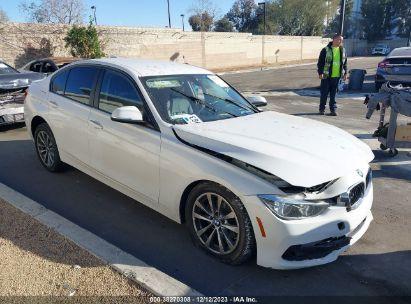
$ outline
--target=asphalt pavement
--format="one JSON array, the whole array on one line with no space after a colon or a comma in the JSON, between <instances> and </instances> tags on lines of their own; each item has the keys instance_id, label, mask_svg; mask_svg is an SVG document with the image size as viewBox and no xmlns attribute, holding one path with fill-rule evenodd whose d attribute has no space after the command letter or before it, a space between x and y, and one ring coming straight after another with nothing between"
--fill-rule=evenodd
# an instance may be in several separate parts
<instances>
[{"instance_id":1,"label":"asphalt pavement","mask_svg":"<svg viewBox=\"0 0 411 304\"><path fill-rule=\"evenodd\" d=\"M268 109L320 120L339 126L364 140L373 148L376 158L372 165L374 172L375 200L373 210L375 219L362 239L334 263L313 268L289 271L279 271L256 266L255 259L242 266L228 266L217 261L193 246L185 227L175 223L75 169L69 169L62 173L50 174L40 164L24 126L2 129L0 133L0 182L18 191L118 247L206 295L245 295L254 296L277 295L335 295L352 295L365 296L388 295L411 296L411 239L410 235L411 213L411 158L408 150L401 150L397 157L389 158L378 148L378 144L371 136L378 123L377 114L369 121L365 119L365 107L358 98L339 99L339 117L317 116L318 98L299 93L301 89L315 90L319 83L314 65L229 75L222 76L240 90L266 94L269 102ZM372 79L379 57L351 61L350 66L368 69L368 80Z\"/></svg>"}]
</instances>

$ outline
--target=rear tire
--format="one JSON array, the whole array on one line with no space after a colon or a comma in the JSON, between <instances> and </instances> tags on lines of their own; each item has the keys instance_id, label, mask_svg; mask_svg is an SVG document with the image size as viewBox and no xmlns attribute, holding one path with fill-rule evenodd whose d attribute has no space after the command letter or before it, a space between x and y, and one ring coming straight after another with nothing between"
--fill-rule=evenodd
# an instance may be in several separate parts
<instances>
[{"instance_id":1,"label":"rear tire","mask_svg":"<svg viewBox=\"0 0 411 304\"><path fill-rule=\"evenodd\" d=\"M223 186L210 182L206 182L196 186L189 194L185 211L186 224L195 245L201 248L224 263L235 265L242 264L251 258L255 252L256 248L256 244L251 222L244 206L237 196Z\"/></svg>"},{"instance_id":2,"label":"rear tire","mask_svg":"<svg viewBox=\"0 0 411 304\"><path fill-rule=\"evenodd\" d=\"M47 123L43 123L38 125L34 133L34 139L36 151L38 157L41 163L48 171L53 172L59 172L64 168L64 164L61 160L59 154L58 148L53 134L50 128Z\"/></svg>"}]
</instances>

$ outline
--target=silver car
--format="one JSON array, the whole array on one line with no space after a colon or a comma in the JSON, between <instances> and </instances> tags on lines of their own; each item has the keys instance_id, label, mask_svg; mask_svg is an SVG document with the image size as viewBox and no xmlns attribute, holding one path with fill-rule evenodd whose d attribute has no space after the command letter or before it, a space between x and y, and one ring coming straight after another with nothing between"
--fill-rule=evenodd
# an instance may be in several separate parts
<instances>
[{"instance_id":1,"label":"silver car","mask_svg":"<svg viewBox=\"0 0 411 304\"><path fill-rule=\"evenodd\" d=\"M385 82L390 82L393 84L402 84L407 86L411 85L411 47L401 47L393 50L383 61L378 64L378 66L375 78L375 85L377 92Z\"/></svg>"}]
</instances>

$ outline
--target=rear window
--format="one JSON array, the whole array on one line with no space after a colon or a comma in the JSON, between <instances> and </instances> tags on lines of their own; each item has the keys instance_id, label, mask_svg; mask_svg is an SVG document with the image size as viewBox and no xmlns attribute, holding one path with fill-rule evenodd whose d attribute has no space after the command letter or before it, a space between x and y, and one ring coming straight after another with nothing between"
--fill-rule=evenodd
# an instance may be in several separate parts
<instances>
[{"instance_id":1,"label":"rear window","mask_svg":"<svg viewBox=\"0 0 411 304\"><path fill-rule=\"evenodd\" d=\"M410 64L411 66L411 58L389 58L388 61L389 64L401 65L404 64Z\"/></svg>"},{"instance_id":2,"label":"rear window","mask_svg":"<svg viewBox=\"0 0 411 304\"><path fill-rule=\"evenodd\" d=\"M53 79L51 85L51 91L57 94L63 95L64 93L66 83L68 72L67 70L61 73L57 74Z\"/></svg>"},{"instance_id":3,"label":"rear window","mask_svg":"<svg viewBox=\"0 0 411 304\"><path fill-rule=\"evenodd\" d=\"M92 90L98 75L98 69L93 67L77 67L71 69L69 73L67 81L64 95L69 98L79 102L83 104L90 105L90 98Z\"/></svg>"}]
</instances>

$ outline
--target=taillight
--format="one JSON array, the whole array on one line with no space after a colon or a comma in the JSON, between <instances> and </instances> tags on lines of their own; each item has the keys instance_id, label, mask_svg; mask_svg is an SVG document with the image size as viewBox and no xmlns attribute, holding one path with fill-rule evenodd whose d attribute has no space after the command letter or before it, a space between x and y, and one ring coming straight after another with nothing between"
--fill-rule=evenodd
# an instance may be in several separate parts
<instances>
[{"instance_id":1,"label":"taillight","mask_svg":"<svg viewBox=\"0 0 411 304\"><path fill-rule=\"evenodd\" d=\"M24 92L24 102L28 94L28 90L27 88Z\"/></svg>"},{"instance_id":2,"label":"taillight","mask_svg":"<svg viewBox=\"0 0 411 304\"><path fill-rule=\"evenodd\" d=\"M383 61L378 64L379 69L380 68L386 68L387 67L389 62L386 60Z\"/></svg>"}]
</instances>

